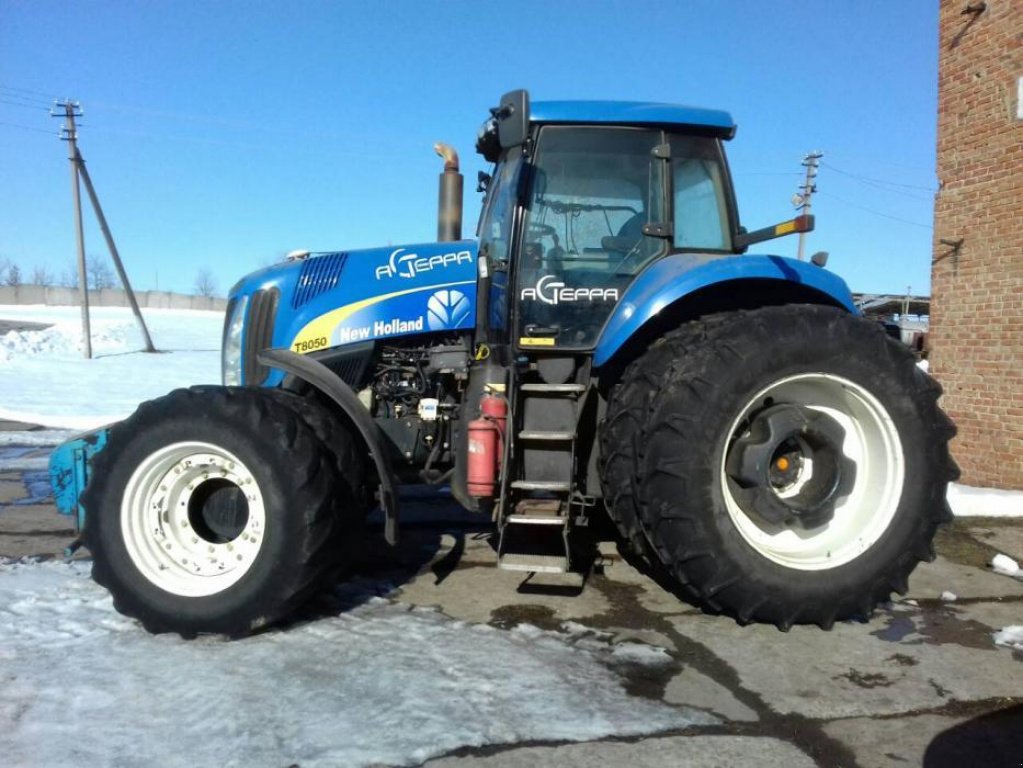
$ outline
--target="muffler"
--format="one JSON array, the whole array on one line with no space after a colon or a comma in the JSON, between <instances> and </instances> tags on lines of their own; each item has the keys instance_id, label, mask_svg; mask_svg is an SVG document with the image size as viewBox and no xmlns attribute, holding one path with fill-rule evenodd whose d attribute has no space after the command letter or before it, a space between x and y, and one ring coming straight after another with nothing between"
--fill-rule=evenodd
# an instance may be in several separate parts
<instances>
[{"instance_id":1,"label":"muffler","mask_svg":"<svg viewBox=\"0 0 1023 768\"><path fill-rule=\"evenodd\" d=\"M456 150L449 145L439 142L434 145L435 152L444 159L444 169L439 178L438 231L437 242L447 242L461 240L463 195L463 176L459 171L459 162Z\"/></svg>"}]
</instances>

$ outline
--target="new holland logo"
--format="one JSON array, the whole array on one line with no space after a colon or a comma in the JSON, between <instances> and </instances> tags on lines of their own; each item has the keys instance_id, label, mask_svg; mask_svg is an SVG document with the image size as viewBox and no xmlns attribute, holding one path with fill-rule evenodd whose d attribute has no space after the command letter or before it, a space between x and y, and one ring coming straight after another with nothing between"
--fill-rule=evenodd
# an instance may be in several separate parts
<instances>
[{"instance_id":1,"label":"new holland logo","mask_svg":"<svg viewBox=\"0 0 1023 768\"><path fill-rule=\"evenodd\" d=\"M393 277L412 278L419 274L437 269L443 269L456 264L472 262L472 256L469 250L420 257L417 253L406 252L404 248L398 248L391 253L387 263L376 268L375 275L376 279L389 278Z\"/></svg>"},{"instance_id":2,"label":"new holland logo","mask_svg":"<svg viewBox=\"0 0 1023 768\"><path fill-rule=\"evenodd\" d=\"M548 275L540 278L534 287L522 289L520 296L521 300L538 300L547 304L556 305L560 303L606 301L616 302L619 298L619 293L618 289L596 288L576 288L566 287L564 282L559 281L553 276Z\"/></svg>"},{"instance_id":3,"label":"new holland logo","mask_svg":"<svg viewBox=\"0 0 1023 768\"><path fill-rule=\"evenodd\" d=\"M427 303L427 325L430 330L444 330L456 327L467 319L471 309L469 300L462 292L455 290L440 290L431 295Z\"/></svg>"}]
</instances>

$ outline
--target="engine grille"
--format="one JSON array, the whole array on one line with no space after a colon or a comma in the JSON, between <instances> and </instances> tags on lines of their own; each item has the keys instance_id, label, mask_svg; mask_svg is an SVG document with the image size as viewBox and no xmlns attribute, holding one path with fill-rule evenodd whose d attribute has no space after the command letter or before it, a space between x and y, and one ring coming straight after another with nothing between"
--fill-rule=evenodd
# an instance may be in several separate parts
<instances>
[{"instance_id":1,"label":"engine grille","mask_svg":"<svg viewBox=\"0 0 1023 768\"><path fill-rule=\"evenodd\" d=\"M339 282L341 272L349 254L343 252L339 252L308 258L303 263L297 286L292 297L292 307L296 309L321 294L335 287Z\"/></svg>"},{"instance_id":2,"label":"engine grille","mask_svg":"<svg viewBox=\"0 0 1023 768\"><path fill-rule=\"evenodd\" d=\"M272 346L273 331L280 293L277 288L259 290L252 296L249 308L244 346L244 382L248 385L257 386L263 383L269 372L269 368L260 364L257 359L258 353Z\"/></svg>"}]
</instances>

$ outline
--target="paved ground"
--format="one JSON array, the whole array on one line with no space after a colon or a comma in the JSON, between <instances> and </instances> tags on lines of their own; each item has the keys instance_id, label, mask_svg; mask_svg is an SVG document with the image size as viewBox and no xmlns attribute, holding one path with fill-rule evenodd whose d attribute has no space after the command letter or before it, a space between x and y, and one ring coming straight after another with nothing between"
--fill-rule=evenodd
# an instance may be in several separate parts
<instances>
[{"instance_id":1,"label":"paved ground","mask_svg":"<svg viewBox=\"0 0 1023 768\"><path fill-rule=\"evenodd\" d=\"M867 624L839 624L831 633L799 626L784 634L767 626L739 627L729 619L707 615L682 602L619 556L614 542L598 531L594 538L603 562L582 586L565 581L545 583L496 569L487 529L440 497L418 494L408 500L403 543L395 552L378 543L369 547L362 576L396 585L390 598L438 608L453 617L505 627L525 622L556 631L570 620L604 634L609 642L640 641L666 648L675 661L667 668L637 667L627 680L631 694L709 710L725 723L640 739L614 739L582 744L524 744L488 749L466 749L427 763L431 766L504 768L546 766L724 766L754 764L769 766L1023 766L1023 654L993 645L991 634L1005 625L1023 624L1023 582L993 573L985 566L998 551L1023 561L1023 520L962 519L939 534L937 560L916 570L909 594L883 609ZM42 497L41 472L0 471L0 556L57 556L73 537L72 526ZM43 459L46 451L20 451L21 459ZM944 591L956 593L956 601L941 600ZM13 449L0 446L1 459Z\"/></svg>"}]
</instances>

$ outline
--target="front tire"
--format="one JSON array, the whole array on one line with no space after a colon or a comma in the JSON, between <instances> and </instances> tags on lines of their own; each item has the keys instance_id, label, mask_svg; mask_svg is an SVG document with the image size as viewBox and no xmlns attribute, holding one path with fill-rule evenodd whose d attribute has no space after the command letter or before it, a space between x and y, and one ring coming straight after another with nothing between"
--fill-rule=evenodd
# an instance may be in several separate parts
<instances>
[{"instance_id":1,"label":"front tire","mask_svg":"<svg viewBox=\"0 0 1023 768\"><path fill-rule=\"evenodd\" d=\"M93 556L93 579L110 590L116 610L140 620L150 632L221 633L238 637L281 619L304 602L319 585L331 559L327 546L335 528L339 498L336 470L331 455L297 413L259 390L195 386L143 404L132 416L112 427L106 447L96 456L91 479L81 499L87 511L84 539Z\"/></svg>"},{"instance_id":2,"label":"front tire","mask_svg":"<svg viewBox=\"0 0 1023 768\"><path fill-rule=\"evenodd\" d=\"M654 551L684 589L711 609L732 615L741 622L765 621L787 630L793 623L814 623L829 629L835 620L866 616L893 591L906 592L908 576L918 562L934 558L931 543L938 524L949 517L944 491L957 472L947 450L955 428L936 406L941 387L916 367L911 351L887 337L880 326L836 309L816 306L786 306L712 316L691 323L665 340L675 349L669 364L650 376L659 383L646 415L637 467L641 523Z\"/></svg>"}]
</instances>

